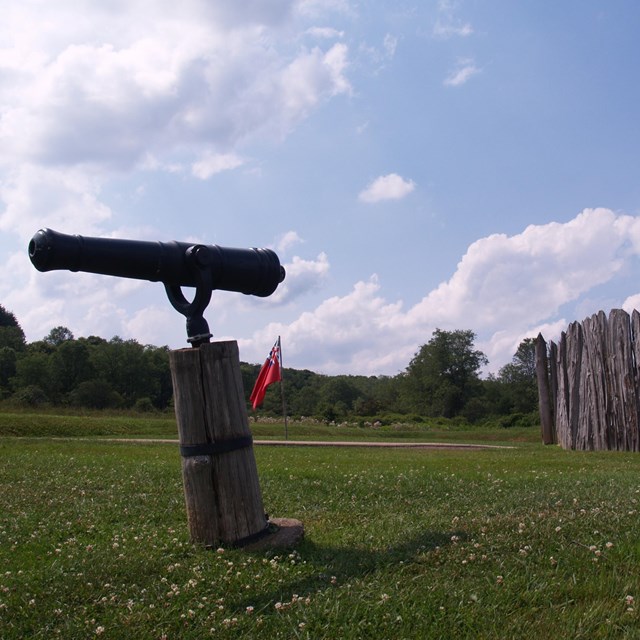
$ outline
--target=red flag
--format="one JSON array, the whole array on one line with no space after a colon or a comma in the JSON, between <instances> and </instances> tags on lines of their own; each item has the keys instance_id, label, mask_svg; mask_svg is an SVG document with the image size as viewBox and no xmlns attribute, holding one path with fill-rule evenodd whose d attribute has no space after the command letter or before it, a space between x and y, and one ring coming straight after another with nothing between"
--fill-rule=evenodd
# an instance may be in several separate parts
<instances>
[{"instance_id":1,"label":"red flag","mask_svg":"<svg viewBox=\"0 0 640 640\"><path fill-rule=\"evenodd\" d=\"M262 404L268 386L273 383L281 380L280 351L280 338L279 336L272 349L270 354L263 365L259 373L255 384L250 396L250 401L254 410Z\"/></svg>"}]
</instances>

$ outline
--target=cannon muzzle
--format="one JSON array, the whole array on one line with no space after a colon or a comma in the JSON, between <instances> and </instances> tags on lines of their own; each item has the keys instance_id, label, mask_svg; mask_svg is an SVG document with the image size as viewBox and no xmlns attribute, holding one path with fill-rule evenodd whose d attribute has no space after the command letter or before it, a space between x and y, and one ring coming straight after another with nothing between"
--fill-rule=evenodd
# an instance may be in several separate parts
<instances>
[{"instance_id":1,"label":"cannon muzzle","mask_svg":"<svg viewBox=\"0 0 640 640\"><path fill-rule=\"evenodd\" d=\"M31 239L28 250L32 264L40 271L67 270L160 282L164 284L171 303L178 311L187 317L187 329L190 343L201 343L205 334L210 335L202 314L210 299L212 290L217 289L264 297L271 295L285 278L285 272L275 252L269 249L242 249L181 242L160 242L88 237L64 234L48 229L41 229ZM193 302L188 303L181 291L182 286L197 288Z\"/></svg>"}]
</instances>

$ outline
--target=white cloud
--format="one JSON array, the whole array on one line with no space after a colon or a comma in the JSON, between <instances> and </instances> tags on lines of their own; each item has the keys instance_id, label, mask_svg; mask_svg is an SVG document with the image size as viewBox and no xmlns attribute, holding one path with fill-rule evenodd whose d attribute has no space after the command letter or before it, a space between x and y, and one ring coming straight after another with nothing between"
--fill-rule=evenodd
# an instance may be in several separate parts
<instances>
[{"instance_id":1,"label":"white cloud","mask_svg":"<svg viewBox=\"0 0 640 640\"><path fill-rule=\"evenodd\" d=\"M69 168L45 167L29 164L23 164L5 175L4 181L0 179L0 205L4 200L5 206L4 210L0 209L0 229L5 232L17 233L22 241L31 237L38 228L47 226L61 231L88 234L94 233L101 225L111 218L112 213L109 207L100 201L101 181L96 179L81 168Z\"/></svg>"},{"instance_id":2,"label":"white cloud","mask_svg":"<svg viewBox=\"0 0 640 640\"><path fill-rule=\"evenodd\" d=\"M321 39L336 39L344 37L344 32L330 27L313 27L309 29L308 28L307 33L312 36Z\"/></svg>"},{"instance_id":3,"label":"white cloud","mask_svg":"<svg viewBox=\"0 0 640 640\"><path fill-rule=\"evenodd\" d=\"M384 49L388 58L392 58L395 54L398 42L398 38L390 34L386 34L384 38L383 43Z\"/></svg>"},{"instance_id":4,"label":"white cloud","mask_svg":"<svg viewBox=\"0 0 640 640\"><path fill-rule=\"evenodd\" d=\"M372 46L364 42L360 44L359 51L363 58L367 60L367 65L375 65L373 73L376 74L383 70L389 62L394 58L398 44L398 38L388 32L384 37L381 46Z\"/></svg>"},{"instance_id":5,"label":"white cloud","mask_svg":"<svg viewBox=\"0 0 640 640\"><path fill-rule=\"evenodd\" d=\"M454 16L457 10L457 3L446 0L441 0L438 4L438 15L433 30L434 37L442 39L448 39L454 37L467 37L473 34L474 30L472 26L469 22L463 22Z\"/></svg>"},{"instance_id":6,"label":"white cloud","mask_svg":"<svg viewBox=\"0 0 640 640\"><path fill-rule=\"evenodd\" d=\"M123 323L125 335L144 336L144 344L152 344L160 346L165 342L167 333L166 328L172 324L177 325L181 323L175 311L168 305L162 306L151 306L140 310Z\"/></svg>"},{"instance_id":7,"label":"white cloud","mask_svg":"<svg viewBox=\"0 0 640 640\"><path fill-rule=\"evenodd\" d=\"M459 324L472 317L475 330L488 330L499 326L500 322L522 325L541 322L558 311L563 304L574 300L594 287L608 281L618 273L633 250L630 240L640 227L640 218L618 216L608 209L587 209L566 224L529 225L521 234L510 236L496 234L474 242L465 253L453 277L431 292L412 309L406 320L411 324L417 322Z\"/></svg>"},{"instance_id":8,"label":"white cloud","mask_svg":"<svg viewBox=\"0 0 640 640\"><path fill-rule=\"evenodd\" d=\"M272 304L279 304L288 303L311 291L318 289L326 278L330 269L330 265L326 253L320 253L315 260L306 260L295 255L291 262L284 265L286 272L286 277L283 283L281 283L275 293L269 299Z\"/></svg>"},{"instance_id":9,"label":"white cloud","mask_svg":"<svg viewBox=\"0 0 640 640\"><path fill-rule=\"evenodd\" d=\"M433 31L433 35L438 38L444 39L448 39L455 36L462 37L467 37L473 34L474 32L473 28L470 23L454 24L438 20L434 26Z\"/></svg>"},{"instance_id":10,"label":"white cloud","mask_svg":"<svg viewBox=\"0 0 640 640\"><path fill-rule=\"evenodd\" d=\"M216 174L227 170L231 170L243 165L245 161L239 156L234 153L218 154L208 152L198 161L192 164L192 172L195 177L205 180Z\"/></svg>"},{"instance_id":11,"label":"white cloud","mask_svg":"<svg viewBox=\"0 0 640 640\"><path fill-rule=\"evenodd\" d=\"M444 85L455 87L463 85L472 77L481 71L475 64L474 60L470 58L463 58L458 60L455 68L444 81Z\"/></svg>"},{"instance_id":12,"label":"white cloud","mask_svg":"<svg viewBox=\"0 0 640 640\"><path fill-rule=\"evenodd\" d=\"M344 296L328 298L311 312L305 312L290 324L273 323L256 333L251 340L239 340L244 359L258 361L265 346L274 335L281 335L290 363L292 358L305 363L305 367L325 372L376 372L387 371L395 366L399 359L410 357L410 353L402 342L402 336L393 330L393 320L401 310L400 303L388 304L378 294L379 284L375 275L367 282L358 282L350 293Z\"/></svg>"},{"instance_id":13,"label":"white cloud","mask_svg":"<svg viewBox=\"0 0 640 640\"><path fill-rule=\"evenodd\" d=\"M344 74L347 63L347 45L336 43L326 53L317 48L298 56L282 73L277 83L277 91L272 91L271 99L277 102L280 110L279 125L280 133L284 136L302 118L307 116L310 110L317 105L321 98L348 92L352 89ZM262 107L262 102L256 102L255 107Z\"/></svg>"},{"instance_id":14,"label":"white cloud","mask_svg":"<svg viewBox=\"0 0 640 640\"><path fill-rule=\"evenodd\" d=\"M79 12L73 0L63 0L54 4L41 1L15 4L5 10L0 25L0 68L4 79L0 86L0 195L6 210L0 209L0 228L11 229L37 226L36 218L83 219L85 227L102 223L109 218L108 206L100 202L100 193L112 175L140 168L150 171L191 172L197 178L206 179L220 171L238 167L243 162L239 147L263 137L280 140L324 101L352 91L347 76L349 49L341 43L308 49L301 47L299 38L308 26L299 21L301 6L296 0L256 1L240 4L226 0L214 3L198 0L175 3L159 0L150 15L147 0L88 4ZM31 202L52 189L55 193L54 204L38 207Z\"/></svg>"},{"instance_id":15,"label":"white cloud","mask_svg":"<svg viewBox=\"0 0 640 640\"><path fill-rule=\"evenodd\" d=\"M394 173L391 173L377 178L368 185L358 196L359 200L366 203L376 203L385 200L397 200L403 198L412 192L415 188L415 183L411 180L407 180Z\"/></svg>"},{"instance_id":16,"label":"white cloud","mask_svg":"<svg viewBox=\"0 0 640 640\"><path fill-rule=\"evenodd\" d=\"M640 310L640 293L637 293L627 297L622 304L621 308L630 313L635 309Z\"/></svg>"},{"instance_id":17,"label":"white cloud","mask_svg":"<svg viewBox=\"0 0 640 640\"><path fill-rule=\"evenodd\" d=\"M346 45L336 44L328 49L302 50L293 55L280 54L268 36L268 25L256 23L255 13L243 23L236 15L231 29L226 29L202 8L176 17L174 11L154 11L154 20L135 23L143 1L136 0L123 13L108 14L90 30L79 33L65 42L31 42L39 53L32 68L11 68L18 78L19 91L12 83L4 82L0 97L5 106L0 121L0 162L15 164L17 158L39 163L68 165L91 162L104 166L132 167L148 152L169 154L181 148L211 147L222 153L248 137L264 131L280 136L286 133L316 105L327 98L350 90L345 74L348 52ZM42 24L39 8L26 3L22 12L16 11L16 29L24 30L26 23ZM65 11L48 16L56 25ZM16 42L14 51L22 52L22 43Z\"/></svg>"},{"instance_id":18,"label":"white cloud","mask_svg":"<svg viewBox=\"0 0 640 640\"><path fill-rule=\"evenodd\" d=\"M629 263L640 255L637 239L640 235L640 217L621 215L602 208L585 210L569 222L530 226L515 236L495 235L480 239L470 246L451 278L426 295L419 303L404 312L401 302L390 303L381 296L377 278L357 284L348 295L328 299L313 310L304 313L291 323L272 324L244 343L247 351L259 345L263 349L270 334L282 335L289 352L289 359L327 373L393 374L404 369L420 345L428 341L434 329L471 329L478 334L477 346L487 354L493 371L510 361L520 341L542 332L546 339L554 339L575 317L565 318L568 303L575 302L596 287L614 281ZM628 297L622 304L627 308L638 306L640 298L638 294Z\"/></svg>"},{"instance_id":19,"label":"white cloud","mask_svg":"<svg viewBox=\"0 0 640 640\"><path fill-rule=\"evenodd\" d=\"M217 291L209 313L216 334L229 317L236 340L239 332L237 319L252 313L295 314L289 321L268 322L250 338L239 339L244 360L259 362L275 335L283 335L289 366L304 367L327 373L394 374L405 369L418 347L428 341L434 329L471 329L478 334L477 346L489 356L491 371L510 361L520 341L541 331L546 339L555 339L570 321L584 319L571 315L586 296L594 296L595 289L623 277L640 254L640 218L601 209L587 209L568 222L532 225L514 236L498 234L483 238L471 244L452 275L411 308L404 309L402 302L386 300L377 277L358 283L345 295L331 297L304 312L290 303L310 292L321 291L331 269L328 257L323 253L310 260L297 256L285 264L288 276L272 297L264 300ZM15 312L29 339L40 339L55 325L67 325L75 334L134 337L144 343L183 345L184 321L168 306L161 286L87 274L39 273L30 266L25 251L12 255L0 277L0 296L5 306ZM639 305L640 295L632 291L622 295L616 305L629 309ZM292 231L282 240L292 245L300 240ZM127 311L133 299L138 304L133 312Z\"/></svg>"},{"instance_id":20,"label":"white cloud","mask_svg":"<svg viewBox=\"0 0 640 640\"><path fill-rule=\"evenodd\" d=\"M284 253L288 251L290 247L291 247L304 242L304 240L300 237L296 231L289 231L281 236L276 245L276 251Z\"/></svg>"},{"instance_id":21,"label":"white cloud","mask_svg":"<svg viewBox=\"0 0 640 640\"><path fill-rule=\"evenodd\" d=\"M314 18L325 14L328 12L332 12L350 15L353 13L350 0L300 0L297 4L301 14Z\"/></svg>"}]
</instances>

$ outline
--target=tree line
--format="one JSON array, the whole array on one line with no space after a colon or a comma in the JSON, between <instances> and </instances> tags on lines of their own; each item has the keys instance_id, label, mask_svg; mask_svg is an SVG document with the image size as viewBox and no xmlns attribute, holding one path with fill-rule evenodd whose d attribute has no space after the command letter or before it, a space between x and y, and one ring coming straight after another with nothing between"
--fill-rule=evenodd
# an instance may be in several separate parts
<instances>
[{"instance_id":1,"label":"tree line","mask_svg":"<svg viewBox=\"0 0 640 640\"><path fill-rule=\"evenodd\" d=\"M537 390L535 374L535 341L527 338L520 344L510 363L501 368L497 375L481 378L480 373L487 360L485 354L475 348L475 334L470 330L445 331L436 329L428 342L422 345L403 372L395 376L322 375L308 370L282 369L283 387L288 416L310 417L329 422L403 419L417 422L426 418L457 418L473 423L488 419L499 419L504 425L534 423L537 419ZM109 340L95 336L76 338L67 327L55 327L41 340L28 343L15 315L0 305L0 398L6 403L31 406L63 406L94 409L134 409L140 411L164 411L172 408L172 388L169 364L169 349L114 337ZM275 383L268 388L264 403L256 412L257 416L282 416L281 386ZM240 363L247 402L261 365Z\"/></svg>"}]
</instances>

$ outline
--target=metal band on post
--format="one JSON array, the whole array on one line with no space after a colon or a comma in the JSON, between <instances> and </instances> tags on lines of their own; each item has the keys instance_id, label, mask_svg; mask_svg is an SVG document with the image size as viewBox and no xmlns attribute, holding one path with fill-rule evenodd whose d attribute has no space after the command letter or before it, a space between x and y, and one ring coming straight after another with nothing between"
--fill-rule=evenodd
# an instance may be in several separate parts
<instances>
[{"instance_id":1,"label":"metal band on post","mask_svg":"<svg viewBox=\"0 0 640 640\"><path fill-rule=\"evenodd\" d=\"M246 448L251 447L253 443L252 436L235 438L222 441L192 445L184 445L180 446L180 452L181 456L186 457L205 455L219 455Z\"/></svg>"}]
</instances>

